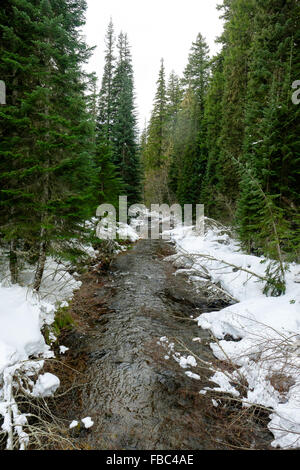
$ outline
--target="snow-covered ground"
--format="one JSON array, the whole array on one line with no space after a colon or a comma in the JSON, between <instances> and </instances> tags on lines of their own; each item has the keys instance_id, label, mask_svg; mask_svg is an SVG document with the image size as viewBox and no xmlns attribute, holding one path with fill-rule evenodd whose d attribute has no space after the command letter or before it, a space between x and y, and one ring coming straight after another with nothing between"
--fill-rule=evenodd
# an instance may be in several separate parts
<instances>
[{"instance_id":1,"label":"snow-covered ground","mask_svg":"<svg viewBox=\"0 0 300 470\"><path fill-rule=\"evenodd\" d=\"M204 238L198 235L192 227L178 227L170 232L171 239L175 242L177 253L169 258L189 275L192 282L200 285L209 279L212 287L228 293L237 303L220 311L201 314L196 320L201 328L210 330L215 340L210 345L216 357L234 364L237 369L231 375L216 371L212 379L218 386L214 390L228 392L242 400L244 406L258 404L271 409L269 428L274 435L273 446L284 448L300 448L300 265L290 263L286 278L286 294L279 297L268 297L263 294L265 271L269 261L261 257L251 256L243 253L237 241L221 226L211 221L206 226ZM164 337L162 343L167 344L168 354L173 354L174 359L186 368L189 358L181 358L174 354L174 345L169 343ZM246 379L248 386L245 396L240 397L240 392L231 384L239 382L240 377Z\"/></svg>"},{"instance_id":2,"label":"snow-covered ground","mask_svg":"<svg viewBox=\"0 0 300 470\"><path fill-rule=\"evenodd\" d=\"M70 263L61 263L51 258L47 259L43 278L39 293L34 293L30 287L33 280L33 270L31 265L25 265L20 273L20 285L10 285L7 259L2 252L0 254L0 418L3 417L2 431L7 435L7 449L13 448L17 437L20 449L25 449L28 443L29 437L23 429L27 422L27 417L21 414L14 397L21 381L26 388L27 395L35 397L46 397L52 395L58 388L60 383L57 377L49 373L42 373L44 360L55 356L50 346L46 344L42 331L46 325L50 326L54 322L55 312L59 306L67 306L74 293L81 285L78 274L72 272ZM136 241L138 236L132 227L122 225L118 226L118 232L121 237L127 232L129 240ZM97 257L97 252L90 246L80 247L90 259ZM114 247L116 252L124 248L116 243ZM62 354L68 349L61 345L60 352ZM55 336L50 332L50 340L55 341ZM85 422L86 427L91 426L90 422Z\"/></svg>"},{"instance_id":3,"label":"snow-covered ground","mask_svg":"<svg viewBox=\"0 0 300 470\"><path fill-rule=\"evenodd\" d=\"M244 254L236 240L217 223L209 223L206 228L204 237L195 231L193 227L178 227L168 233L176 245L177 254L169 258L190 276L191 281L200 288L204 281L213 288L225 293L237 303L218 312L204 313L195 319L201 328L209 329L215 339L210 345L217 358L232 362L237 369L232 373L215 371L212 380L219 386L214 389L226 392L243 401L244 406L258 404L271 409L269 428L274 436L273 447L296 448L300 445L300 265L290 264L286 277L287 285L286 293L280 297L267 297L263 292L265 272L269 260ZM67 266L49 258L39 295L33 294L29 287L32 282L32 268L24 266L21 278L22 286L10 285L7 274L8 268L0 260L0 415L5 419L1 429L7 434L7 448L12 448L14 439L18 438L20 449L26 448L29 437L23 430L27 419L19 410L14 398L15 391L18 386L16 378L23 380L29 394L35 397L52 395L59 386L58 378L48 373L42 374L45 359L53 356L51 349L46 343L41 331L45 325L51 325L58 305L65 305L81 284L76 273L70 274ZM161 341L167 348L166 361L172 356L185 370L185 374L199 382L200 375L189 369L195 368L198 359L188 354L184 356L175 352L175 346L164 337ZM127 234L132 243L138 239L143 225L151 214L159 221L158 215L146 212L132 222L131 227L120 225L117 229L120 235ZM235 385L243 376L249 384L246 393L241 396ZM91 247L87 247L90 257L97 255ZM60 346L61 355L66 349ZM197 343L200 338L190 338ZM199 390L204 395L209 390ZM84 425L92 425L89 419ZM219 405L214 399L214 407ZM250 274L255 272L259 277Z\"/></svg>"},{"instance_id":4,"label":"snow-covered ground","mask_svg":"<svg viewBox=\"0 0 300 470\"><path fill-rule=\"evenodd\" d=\"M300 448L300 265L291 263L286 274L286 293L279 297L268 297L263 292L266 282L266 269L271 261L265 258L245 254L229 230L218 223L209 219L205 219L205 233L197 232L194 227L181 226L164 232L163 238L171 240L175 243L177 254L167 258L172 262L189 276L191 281L201 289L204 282L207 289L224 294L235 304L220 311L205 313L195 318L201 328L210 330L215 340L210 345L217 358L234 364L236 370L232 373L215 370L211 380L218 385L214 390L231 394L236 399L242 400L243 406L260 405L270 410L269 430L274 434L273 446L283 448ZM139 234L147 236L149 219L157 226L164 221L164 216L145 210L132 221L132 228ZM175 345L163 337L160 342L167 348L166 361L171 356L185 369L195 366L197 361L192 355L183 356L175 351ZM240 385L241 381L248 384L246 392L241 396L235 384ZM185 374L196 380L201 379L198 374L190 370L185 370ZM199 393L205 394L208 390L200 390ZM212 398L215 407L219 404ZM199 338L190 338L197 342Z\"/></svg>"}]
</instances>

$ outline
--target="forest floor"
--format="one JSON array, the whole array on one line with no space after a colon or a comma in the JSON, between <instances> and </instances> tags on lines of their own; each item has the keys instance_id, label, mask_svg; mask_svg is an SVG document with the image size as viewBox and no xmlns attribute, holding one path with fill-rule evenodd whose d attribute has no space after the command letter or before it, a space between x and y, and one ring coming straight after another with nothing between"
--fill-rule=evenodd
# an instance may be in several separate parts
<instances>
[{"instance_id":1,"label":"forest floor","mask_svg":"<svg viewBox=\"0 0 300 470\"><path fill-rule=\"evenodd\" d=\"M203 235L193 227L178 226L170 231L163 229L167 239L142 239L139 224L148 223L150 212L139 219L133 219L131 226L120 226L118 231L129 232L129 241L114 244L113 262L91 246L85 247L89 259L79 266L81 277L74 266L49 258L39 296L35 295L30 288L33 274L32 265L24 266L20 285L11 285L7 278L0 279L0 415L0 446L10 449L20 448L135 449L239 449L300 448L300 326L299 322L300 282L299 264L289 263L286 275L286 292L279 297L265 296L264 291L267 272L274 262L263 257L245 254L231 230L208 218ZM0 272L8 272L4 257ZM161 226L161 218L155 212L153 216Z\"/></svg>"},{"instance_id":2,"label":"forest floor","mask_svg":"<svg viewBox=\"0 0 300 470\"><path fill-rule=\"evenodd\" d=\"M226 294L203 288L200 293L189 280L187 274L178 272L169 259L175 252L173 244L160 240L140 240L128 251L117 256L107 272L97 269L97 263L81 278L82 286L75 294L69 309L76 324L60 336L60 342L69 348L59 364L53 363L50 370L60 377L62 396L54 399L51 406L56 415L68 422L90 416L94 424L91 428L77 427L73 430L74 441L79 448L98 449L217 449L252 448L269 449L272 435L266 429L267 417L265 413L243 410L238 402L230 402L216 407L211 395L198 393L205 387L216 385L209 381L213 371L203 366L199 374L199 364L195 357L205 362L218 365L209 345L211 338L209 331L199 328L194 319L204 312L216 311L234 303ZM166 338L175 345L177 360L166 354L164 343Z\"/></svg>"}]
</instances>

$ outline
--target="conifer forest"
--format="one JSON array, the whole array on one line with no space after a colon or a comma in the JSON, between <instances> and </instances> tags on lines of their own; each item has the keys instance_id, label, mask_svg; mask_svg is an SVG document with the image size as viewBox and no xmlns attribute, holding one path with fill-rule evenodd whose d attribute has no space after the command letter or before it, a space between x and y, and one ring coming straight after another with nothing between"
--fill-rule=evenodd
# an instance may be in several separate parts
<instances>
[{"instance_id":1,"label":"conifer forest","mask_svg":"<svg viewBox=\"0 0 300 470\"><path fill-rule=\"evenodd\" d=\"M120 31L112 15L104 30L97 31L104 66L90 73L88 64L97 46L89 43L84 32L90 0L1 0L0 20L0 304L0 449L136 449L300 449L300 364L299 360L300 316L300 194L300 0L219 0L215 5L223 25L214 54L201 28L186 52L186 63L181 73L174 71L169 57L158 57L157 68L150 73L156 89L147 121L139 113L135 71L135 45L127 31L126 17ZM153 218L154 208L192 205L191 226L196 223L195 206L204 204L205 230L201 236L189 227L169 227L168 239L142 240L137 226ZM117 215L115 240L108 240L96 226L112 205ZM127 197L128 206L143 207L138 216L120 217L120 196ZM105 463L127 463L137 466L139 461L117 461ZM183 10L190 8L188 2L177 2ZM205 1L199 1L205 17Z\"/></svg>"}]
</instances>

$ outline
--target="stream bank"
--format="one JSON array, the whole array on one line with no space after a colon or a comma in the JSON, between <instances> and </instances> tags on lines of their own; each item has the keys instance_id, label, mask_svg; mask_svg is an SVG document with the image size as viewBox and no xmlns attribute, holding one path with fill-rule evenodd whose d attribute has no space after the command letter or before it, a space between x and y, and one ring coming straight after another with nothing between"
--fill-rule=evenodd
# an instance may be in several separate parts
<instances>
[{"instance_id":1,"label":"stream bank","mask_svg":"<svg viewBox=\"0 0 300 470\"><path fill-rule=\"evenodd\" d=\"M208 331L200 329L192 319L202 313L220 309L227 304L223 298L212 298L204 292L199 294L184 274L175 275L176 270L165 258L174 253L173 247L162 240L141 240L130 250L117 256L106 273L93 268L83 276L81 289L75 294L71 308L77 326L61 337L61 343L70 348L63 360L66 367L60 376L63 390L73 385L72 390L56 401L57 412L65 419L70 421L90 415L95 425L88 430L83 429L75 434L80 447L97 450L183 449L196 450L230 448L230 438L225 438L228 413L214 407L211 398L198 393L208 382L208 373L203 374L200 381L188 377L183 369L173 360L165 358L166 353L157 340L165 336L177 344L186 345L190 351L205 361L216 362L209 346L211 339ZM241 439L249 442L257 435L261 445L266 449L268 437L256 423ZM186 354L183 347L176 347L179 351ZM195 336L201 340L196 342L191 341ZM245 434L245 428L240 433Z\"/></svg>"}]
</instances>

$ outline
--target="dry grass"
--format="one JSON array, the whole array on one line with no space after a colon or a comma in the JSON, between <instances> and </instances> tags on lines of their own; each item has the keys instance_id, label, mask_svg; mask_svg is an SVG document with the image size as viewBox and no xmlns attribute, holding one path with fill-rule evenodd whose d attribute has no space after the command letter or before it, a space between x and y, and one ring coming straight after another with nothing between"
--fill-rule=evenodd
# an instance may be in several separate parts
<instances>
[{"instance_id":1,"label":"dry grass","mask_svg":"<svg viewBox=\"0 0 300 470\"><path fill-rule=\"evenodd\" d=\"M175 381L179 385L174 392L177 396L177 400L180 404L182 397L186 403L186 411L183 416L183 422L186 430L186 434L198 441L200 447L211 450L266 450L271 449L272 436L267 427L269 420L270 410L258 405L254 405L250 407L243 407L242 397L246 395L247 385L245 380L234 384L241 394L240 398L235 398L227 393L208 390L205 395L198 392L205 387L214 387L211 377L214 371L220 371L226 374L230 374L236 370L236 366L229 361L220 361L215 358L209 363L201 362L199 366L191 370L202 377L200 381L188 378L179 364L171 359L167 362L163 359L166 352L164 348L153 343L151 356L157 365L163 369L171 370ZM198 358L180 342L176 342L176 351L182 353L193 354L199 365Z\"/></svg>"}]
</instances>

